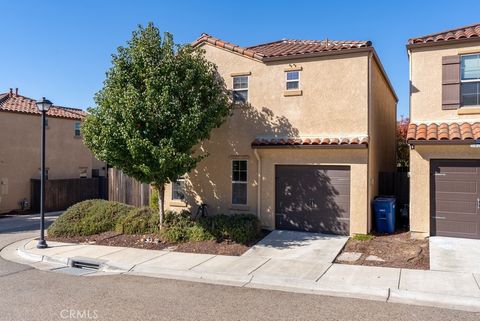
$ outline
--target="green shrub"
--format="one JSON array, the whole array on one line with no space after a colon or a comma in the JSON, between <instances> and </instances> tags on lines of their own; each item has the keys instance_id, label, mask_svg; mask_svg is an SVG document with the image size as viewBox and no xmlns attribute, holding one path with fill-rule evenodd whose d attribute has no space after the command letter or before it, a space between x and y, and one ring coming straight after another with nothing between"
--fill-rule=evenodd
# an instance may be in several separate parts
<instances>
[{"instance_id":1,"label":"green shrub","mask_svg":"<svg viewBox=\"0 0 480 321\"><path fill-rule=\"evenodd\" d=\"M157 211L159 210L158 202L159 198L159 193L158 189L152 186L150 190L149 205L149 207Z\"/></svg>"},{"instance_id":2,"label":"green shrub","mask_svg":"<svg viewBox=\"0 0 480 321\"><path fill-rule=\"evenodd\" d=\"M158 212L148 207L144 207L140 208L135 208L131 210L128 214L119 218L116 224L116 231L120 233L129 234L153 234L159 232L159 216Z\"/></svg>"},{"instance_id":3,"label":"green shrub","mask_svg":"<svg viewBox=\"0 0 480 321\"><path fill-rule=\"evenodd\" d=\"M195 224L187 229L187 238L189 241L196 242L202 241L215 240L216 238L208 231L203 227L198 224Z\"/></svg>"},{"instance_id":4,"label":"green shrub","mask_svg":"<svg viewBox=\"0 0 480 321\"><path fill-rule=\"evenodd\" d=\"M232 215L218 215L202 218L199 223L214 236L218 239L229 239L235 242L244 244L255 239L259 235L260 229L260 223L256 216L252 214L234 214Z\"/></svg>"},{"instance_id":5,"label":"green shrub","mask_svg":"<svg viewBox=\"0 0 480 321\"><path fill-rule=\"evenodd\" d=\"M56 237L86 236L114 230L116 223L119 218L128 214L134 207L125 204L103 200L88 200L76 204L67 209L48 229L48 235Z\"/></svg>"},{"instance_id":6,"label":"green shrub","mask_svg":"<svg viewBox=\"0 0 480 321\"><path fill-rule=\"evenodd\" d=\"M190 212L186 211L182 211L178 213L171 211L166 211L162 228L161 233L162 238L167 241L172 243L185 242L189 240L188 230L195 225L195 222L191 220Z\"/></svg>"},{"instance_id":7,"label":"green shrub","mask_svg":"<svg viewBox=\"0 0 480 321\"><path fill-rule=\"evenodd\" d=\"M374 239L374 236L369 234L355 234L353 237L354 240L361 241L369 241Z\"/></svg>"}]
</instances>

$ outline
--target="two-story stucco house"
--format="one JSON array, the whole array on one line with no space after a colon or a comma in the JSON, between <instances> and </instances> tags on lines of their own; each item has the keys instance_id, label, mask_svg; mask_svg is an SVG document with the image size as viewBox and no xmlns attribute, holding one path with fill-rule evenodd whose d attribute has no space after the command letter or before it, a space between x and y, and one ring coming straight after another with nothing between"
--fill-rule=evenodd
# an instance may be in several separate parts
<instances>
[{"instance_id":1,"label":"two-story stucco house","mask_svg":"<svg viewBox=\"0 0 480 321\"><path fill-rule=\"evenodd\" d=\"M407 139L412 148L410 154L410 230L420 237L432 235L473 238L480 238L480 151L479 147L480 131L480 24L468 26L411 39L407 46L410 64L410 114L411 120Z\"/></svg>"},{"instance_id":2,"label":"two-story stucco house","mask_svg":"<svg viewBox=\"0 0 480 321\"><path fill-rule=\"evenodd\" d=\"M35 104L35 100L21 95L15 90L10 89L8 93L0 94L0 213L5 213L21 208L20 202L25 199L31 203L31 179L40 179L40 133L41 125L40 114ZM46 166L48 179L87 178L97 175L101 176L105 175L105 163L98 161L83 143L80 132L80 123L86 114L80 109L52 106L47 114L46 143Z\"/></svg>"},{"instance_id":3,"label":"two-story stucco house","mask_svg":"<svg viewBox=\"0 0 480 321\"><path fill-rule=\"evenodd\" d=\"M379 171L395 171L395 147L396 95L370 41L331 41L282 40L243 48L203 33L193 44L203 48L207 59L215 63L228 89L232 90L236 106L232 116L219 128L212 133L210 140L203 143L199 148L209 154L194 170L166 189L167 208L179 209L189 206L195 211L199 203L207 203L209 214L250 212L259 216L263 227L343 234L368 233L371 228L371 202L377 194Z\"/></svg>"}]
</instances>

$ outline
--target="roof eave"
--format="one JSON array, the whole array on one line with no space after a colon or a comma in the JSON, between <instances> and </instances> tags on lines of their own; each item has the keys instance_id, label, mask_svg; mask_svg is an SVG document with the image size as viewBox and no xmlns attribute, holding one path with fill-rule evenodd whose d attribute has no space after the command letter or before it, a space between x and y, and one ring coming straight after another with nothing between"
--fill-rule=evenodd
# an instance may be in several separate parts
<instances>
[{"instance_id":1,"label":"roof eave","mask_svg":"<svg viewBox=\"0 0 480 321\"><path fill-rule=\"evenodd\" d=\"M332 145L328 144L304 145L300 144L296 145L295 144L273 145L250 145L254 149L319 149L317 148L326 149L337 149L341 148L348 149L363 149L368 148L368 144L338 144Z\"/></svg>"},{"instance_id":2,"label":"roof eave","mask_svg":"<svg viewBox=\"0 0 480 321\"><path fill-rule=\"evenodd\" d=\"M425 42L409 44L406 45L407 50L418 48L430 47L441 46L466 43L475 42L480 42L480 37L473 37L469 38L463 38L459 39L445 40L433 42L429 42L425 43Z\"/></svg>"},{"instance_id":3,"label":"roof eave","mask_svg":"<svg viewBox=\"0 0 480 321\"><path fill-rule=\"evenodd\" d=\"M476 144L476 140L474 139L468 139L460 140L462 139L446 140L418 140L410 139L412 140L407 140L407 143L411 145L469 145Z\"/></svg>"},{"instance_id":4,"label":"roof eave","mask_svg":"<svg viewBox=\"0 0 480 321\"><path fill-rule=\"evenodd\" d=\"M270 57L264 57L262 62L271 62L287 60L292 60L308 58L312 58L326 56L339 55L355 53L364 52L368 52L373 50L373 47L361 47L361 48L339 49L341 50L324 51L312 53L302 54L290 55Z\"/></svg>"}]
</instances>

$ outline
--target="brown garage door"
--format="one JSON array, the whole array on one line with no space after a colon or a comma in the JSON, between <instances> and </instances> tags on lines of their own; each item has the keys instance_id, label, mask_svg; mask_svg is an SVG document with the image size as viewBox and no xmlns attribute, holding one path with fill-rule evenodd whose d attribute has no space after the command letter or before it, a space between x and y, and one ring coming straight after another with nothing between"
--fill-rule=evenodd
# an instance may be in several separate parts
<instances>
[{"instance_id":1,"label":"brown garage door","mask_svg":"<svg viewBox=\"0 0 480 321\"><path fill-rule=\"evenodd\" d=\"M436 160L431 162L431 171L433 176L431 182L431 209L432 213L431 218L431 234L441 236L472 238L480 238L480 161L470 160Z\"/></svg>"},{"instance_id":2,"label":"brown garage door","mask_svg":"<svg viewBox=\"0 0 480 321\"><path fill-rule=\"evenodd\" d=\"M282 229L329 233L347 235L349 234L350 198L350 167L340 166L276 165L276 174L275 211L276 228Z\"/></svg>"}]
</instances>

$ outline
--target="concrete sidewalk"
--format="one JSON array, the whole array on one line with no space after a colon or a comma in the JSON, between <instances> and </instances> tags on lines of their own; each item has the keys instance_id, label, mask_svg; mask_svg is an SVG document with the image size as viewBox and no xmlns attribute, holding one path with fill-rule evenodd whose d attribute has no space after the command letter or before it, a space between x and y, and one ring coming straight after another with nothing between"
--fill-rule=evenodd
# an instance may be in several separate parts
<instances>
[{"instance_id":1,"label":"concrete sidewalk","mask_svg":"<svg viewBox=\"0 0 480 321\"><path fill-rule=\"evenodd\" d=\"M25 240L6 247L1 253L2 257L8 260L30 265L39 269L89 276L102 275L116 273L186 280L255 288L274 289L284 291L378 300L389 302L415 304L480 312L480 274L461 272L448 272L362 266L326 263L313 259L296 259L290 256L286 258L279 256L267 257L249 254L241 257L160 251L92 245L83 245L49 242L49 248L40 250L35 247L37 241ZM76 261L85 261L99 264L99 270L87 270L70 267Z\"/></svg>"}]
</instances>

